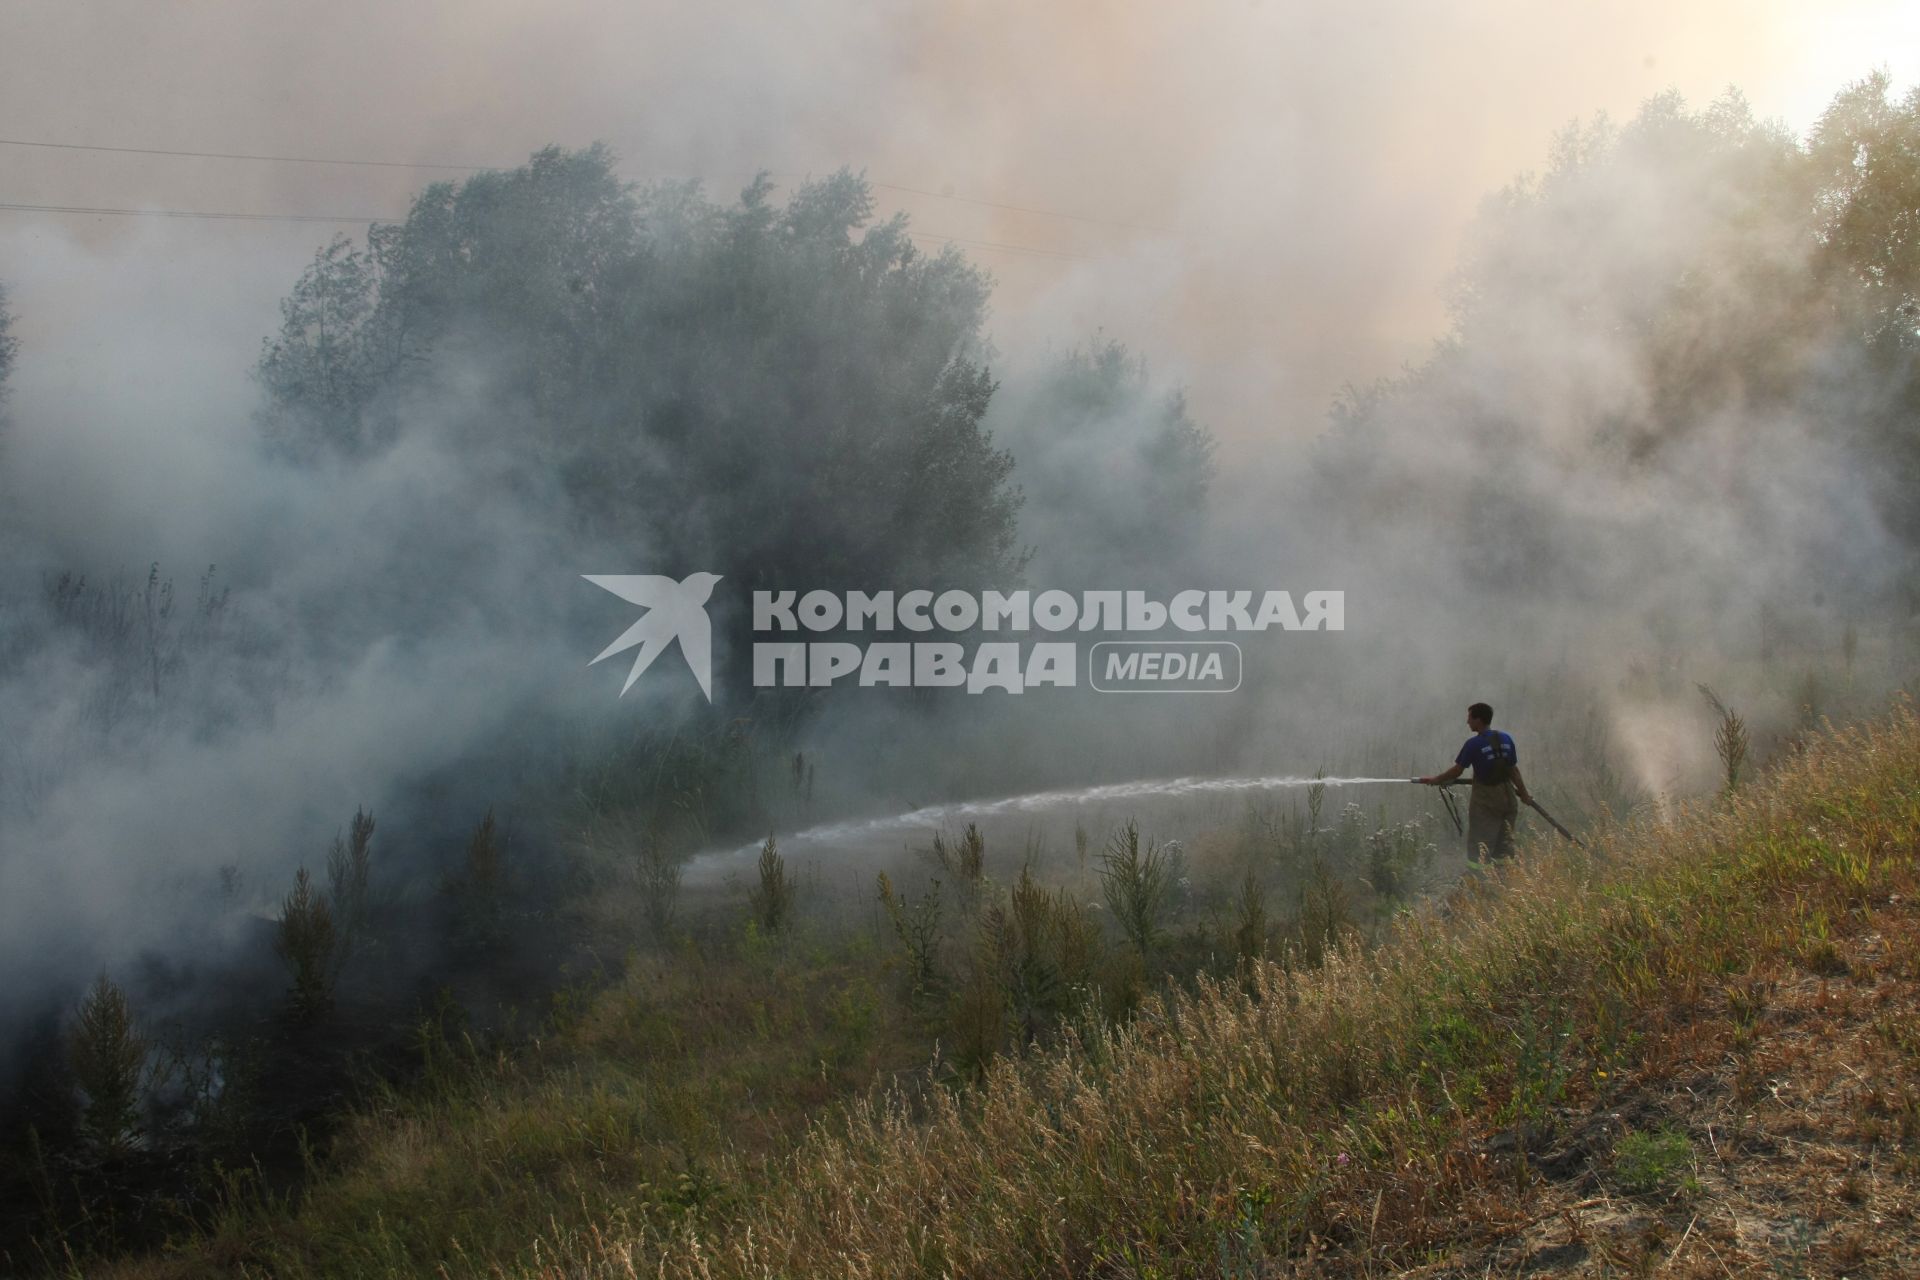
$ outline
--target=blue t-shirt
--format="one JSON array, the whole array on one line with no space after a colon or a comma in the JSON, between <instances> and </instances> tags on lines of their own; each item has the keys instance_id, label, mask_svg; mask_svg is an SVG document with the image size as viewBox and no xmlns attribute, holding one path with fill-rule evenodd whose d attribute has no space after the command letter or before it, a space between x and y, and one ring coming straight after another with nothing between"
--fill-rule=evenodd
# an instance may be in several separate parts
<instances>
[{"instance_id":1,"label":"blue t-shirt","mask_svg":"<svg viewBox=\"0 0 1920 1280\"><path fill-rule=\"evenodd\" d=\"M1517 764L1517 750L1511 736L1497 729L1488 729L1467 740L1456 757L1456 765L1473 768L1476 781L1482 780L1482 774L1498 761L1502 761L1509 767Z\"/></svg>"}]
</instances>

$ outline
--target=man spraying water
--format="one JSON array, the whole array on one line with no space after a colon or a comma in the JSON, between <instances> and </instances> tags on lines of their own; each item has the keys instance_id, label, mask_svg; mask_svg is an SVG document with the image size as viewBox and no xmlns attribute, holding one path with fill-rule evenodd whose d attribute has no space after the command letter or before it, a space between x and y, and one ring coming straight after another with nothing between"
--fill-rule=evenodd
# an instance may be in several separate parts
<instances>
[{"instance_id":1,"label":"man spraying water","mask_svg":"<svg viewBox=\"0 0 1920 1280\"><path fill-rule=\"evenodd\" d=\"M1453 766L1440 774L1421 777L1414 781L1428 785L1450 785L1468 768L1473 770L1466 834L1469 860L1477 862L1511 857L1519 802L1537 808L1518 767L1517 749L1510 734L1492 728L1493 710L1489 704L1477 701L1467 709L1467 724L1473 735L1462 747Z\"/></svg>"}]
</instances>

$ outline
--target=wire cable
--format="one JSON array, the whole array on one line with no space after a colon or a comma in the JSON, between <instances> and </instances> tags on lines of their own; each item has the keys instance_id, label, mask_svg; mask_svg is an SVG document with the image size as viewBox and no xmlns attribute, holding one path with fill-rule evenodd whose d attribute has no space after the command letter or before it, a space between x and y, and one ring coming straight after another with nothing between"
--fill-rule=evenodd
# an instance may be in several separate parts
<instances>
[{"instance_id":1,"label":"wire cable","mask_svg":"<svg viewBox=\"0 0 1920 1280\"><path fill-rule=\"evenodd\" d=\"M0 202L0 212L28 212L91 216L114 216L233 221L341 224L369 224L396 220L372 215L337 215L205 210L163 209ZM1035 256L1083 261L1093 261L1092 256L1063 250L912 231L908 235L916 240L964 245L973 248Z\"/></svg>"},{"instance_id":2,"label":"wire cable","mask_svg":"<svg viewBox=\"0 0 1920 1280\"><path fill-rule=\"evenodd\" d=\"M484 172L494 167L430 162L416 162L239 153L81 144L0 138L0 145L58 150L264 162L413 169L427 169Z\"/></svg>"},{"instance_id":3,"label":"wire cable","mask_svg":"<svg viewBox=\"0 0 1920 1280\"><path fill-rule=\"evenodd\" d=\"M1080 261L1096 261L1093 256L1069 251L1006 243L977 240L928 232L909 232L908 236L918 240L965 245L969 247Z\"/></svg>"},{"instance_id":4,"label":"wire cable","mask_svg":"<svg viewBox=\"0 0 1920 1280\"><path fill-rule=\"evenodd\" d=\"M1065 219L1123 230L1163 233L1165 229L1141 225L1117 222L1083 214L1001 202L934 191L869 179L869 185L877 188L966 203L999 210Z\"/></svg>"},{"instance_id":5,"label":"wire cable","mask_svg":"<svg viewBox=\"0 0 1920 1280\"><path fill-rule=\"evenodd\" d=\"M192 149L138 147L11 138L0 138L0 146L162 157L212 159L236 161L404 169L419 169L479 173L511 167L424 161L401 161L355 158L230 152ZM1132 225L1079 213L945 192L867 178L870 187L1036 216L1052 217L1125 230L1159 232L1159 228ZM792 178L799 175L784 173L773 176Z\"/></svg>"},{"instance_id":6,"label":"wire cable","mask_svg":"<svg viewBox=\"0 0 1920 1280\"><path fill-rule=\"evenodd\" d=\"M329 223L372 223L390 219L352 215L334 215L166 209L151 209L0 202L0 211L31 212L101 216L135 216L188 219L277 222Z\"/></svg>"}]
</instances>

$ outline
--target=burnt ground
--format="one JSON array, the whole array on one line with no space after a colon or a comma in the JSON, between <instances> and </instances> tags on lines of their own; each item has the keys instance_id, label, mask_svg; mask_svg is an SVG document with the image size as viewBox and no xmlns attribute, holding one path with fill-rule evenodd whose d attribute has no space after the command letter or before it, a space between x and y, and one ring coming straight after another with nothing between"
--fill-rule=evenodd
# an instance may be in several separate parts
<instances>
[{"instance_id":1,"label":"burnt ground","mask_svg":"<svg viewBox=\"0 0 1920 1280\"><path fill-rule=\"evenodd\" d=\"M1498 1166L1478 1201L1458 1207L1456 1241L1429 1264L1396 1274L1424 1277L1568 1275L1920 1277L1920 916L1912 904L1895 902L1876 912L1860 931L1779 967L1732 982L1648 1040L1638 1071L1614 1084L1603 1105L1559 1117L1552 1136L1491 1133L1466 1157Z\"/></svg>"}]
</instances>

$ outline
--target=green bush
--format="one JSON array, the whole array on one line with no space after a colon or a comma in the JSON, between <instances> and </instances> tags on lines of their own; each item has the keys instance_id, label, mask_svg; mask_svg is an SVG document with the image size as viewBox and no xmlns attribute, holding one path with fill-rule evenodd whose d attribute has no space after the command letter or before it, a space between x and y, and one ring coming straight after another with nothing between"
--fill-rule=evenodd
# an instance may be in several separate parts
<instances>
[{"instance_id":1,"label":"green bush","mask_svg":"<svg viewBox=\"0 0 1920 1280\"><path fill-rule=\"evenodd\" d=\"M284 898L275 938L275 948L292 975L291 1002L296 1015L304 1021L318 1016L331 1006L337 936L333 914L325 897L315 891L310 874L304 866L297 870L294 889Z\"/></svg>"},{"instance_id":2,"label":"green bush","mask_svg":"<svg viewBox=\"0 0 1920 1280\"><path fill-rule=\"evenodd\" d=\"M370 840L375 826L373 816L357 809L345 837L336 836L328 857L327 865L331 892L331 907L343 947L351 948L364 943L370 908Z\"/></svg>"},{"instance_id":3,"label":"green bush","mask_svg":"<svg viewBox=\"0 0 1920 1280\"><path fill-rule=\"evenodd\" d=\"M80 1137L90 1153L101 1158L121 1155L137 1141L140 1129L140 1094L149 1046L135 1028L129 1001L124 992L104 975L100 975L81 1004L67 1042L68 1065L85 1098L80 1120Z\"/></svg>"},{"instance_id":4,"label":"green bush","mask_svg":"<svg viewBox=\"0 0 1920 1280\"><path fill-rule=\"evenodd\" d=\"M505 936L509 870L503 840L498 832L493 812L489 809L469 839L462 874L452 883L456 898L458 932L463 942L472 948L496 945Z\"/></svg>"},{"instance_id":5,"label":"green bush","mask_svg":"<svg viewBox=\"0 0 1920 1280\"><path fill-rule=\"evenodd\" d=\"M1149 841L1143 850L1137 823L1131 819L1111 837L1098 869L1105 900L1126 941L1144 958L1160 940L1175 879L1175 865L1158 843Z\"/></svg>"},{"instance_id":6,"label":"green bush","mask_svg":"<svg viewBox=\"0 0 1920 1280\"><path fill-rule=\"evenodd\" d=\"M775 838L770 834L764 844L758 864L758 883L749 895L755 922L768 933L779 933L790 924L797 888L795 880L787 871L784 858L779 852Z\"/></svg>"},{"instance_id":7,"label":"green bush","mask_svg":"<svg viewBox=\"0 0 1920 1280\"><path fill-rule=\"evenodd\" d=\"M1614 1171L1622 1186L1632 1194L1644 1194L1675 1189L1687 1189L1695 1185L1692 1173L1694 1154L1692 1145L1685 1135L1668 1126L1654 1130L1627 1133L1615 1144Z\"/></svg>"}]
</instances>

